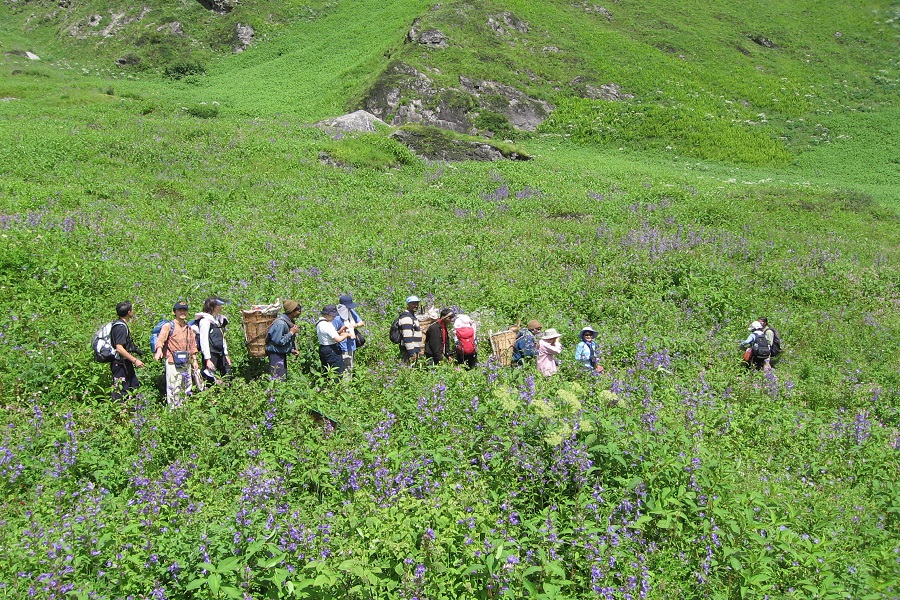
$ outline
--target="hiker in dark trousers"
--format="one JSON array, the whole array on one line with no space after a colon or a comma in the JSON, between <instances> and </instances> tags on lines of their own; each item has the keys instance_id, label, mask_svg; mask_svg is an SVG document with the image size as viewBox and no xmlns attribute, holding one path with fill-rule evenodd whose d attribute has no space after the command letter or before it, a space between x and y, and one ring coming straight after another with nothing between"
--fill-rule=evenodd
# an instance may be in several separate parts
<instances>
[{"instance_id":1,"label":"hiker in dark trousers","mask_svg":"<svg viewBox=\"0 0 900 600\"><path fill-rule=\"evenodd\" d=\"M782 353L781 340L778 331L768 325L768 321L766 317L761 317L757 319L762 326L764 335L769 344L770 352L770 363L773 368L778 361L775 359Z\"/></svg>"},{"instance_id":2,"label":"hiker in dark trousers","mask_svg":"<svg viewBox=\"0 0 900 600\"><path fill-rule=\"evenodd\" d=\"M452 309L445 308L440 311L438 319L426 330L424 355L429 358L435 366L442 362L452 360L453 356L450 334L448 330L448 323L453 320L454 316Z\"/></svg>"},{"instance_id":3,"label":"hiker in dark trousers","mask_svg":"<svg viewBox=\"0 0 900 600\"><path fill-rule=\"evenodd\" d=\"M300 331L294 320L300 316L303 308L295 301L286 299L283 303L284 313L275 319L267 331L265 348L269 361L271 379L285 381L287 376L287 354L300 355L295 346L295 336Z\"/></svg>"},{"instance_id":4,"label":"hiker in dark trousers","mask_svg":"<svg viewBox=\"0 0 900 600\"><path fill-rule=\"evenodd\" d=\"M770 361L771 353L769 343L764 333L762 324L758 321L753 321L748 328L750 332L747 338L739 345L743 349L748 349L743 358L748 366L752 364L757 370L763 369L767 371L771 369L771 365Z\"/></svg>"},{"instance_id":5,"label":"hiker in dark trousers","mask_svg":"<svg viewBox=\"0 0 900 600\"><path fill-rule=\"evenodd\" d=\"M140 386L135 369L144 367L144 362L139 358L143 354L133 341L128 324L134 318L134 310L131 302L125 301L117 304L116 309L118 319L114 320L110 331L110 343L115 350L115 357L110 364L113 382L111 397L113 401L118 401Z\"/></svg>"},{"instance_id":6,"label":"hiker in dark trousers","mask_svg":"<svg viewBox=\"0 0 900 600\"><path fill-rule=\"evenodd\" d=\"M421 300L415 295L406 298L406 310L400 314L398 322L400 329L402 339L400 343L401 357L403 363L408 365L416 361L422 355L423 347L421 332L416 314Z\"/></svg>"},{"instance_id":7,"label":"hiker in dark trousers","mask_svg":"<svg viewBox=\"0 0 900 600\"><path fill-rule=\"evenodd\" d=\"M348 325L342 325L340 329L336 329L333 322L339 313L336 305L331 304L324 307L316 327L316 332L319 345L319 355L322 366L325 370L333 369L339 375L343 374L345 367L340 344L351 336L352 332Z\"/></svg>"}]
</instances>

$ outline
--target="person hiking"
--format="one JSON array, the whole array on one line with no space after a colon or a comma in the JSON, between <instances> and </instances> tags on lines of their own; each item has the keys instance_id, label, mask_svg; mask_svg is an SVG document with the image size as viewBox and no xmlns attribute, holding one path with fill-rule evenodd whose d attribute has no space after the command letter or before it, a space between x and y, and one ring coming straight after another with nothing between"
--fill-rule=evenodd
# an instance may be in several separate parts
<instances>
[{"instance_id":1,"label":"person hiking","mask_svg":"<svg viewBox=\"0 0 900 600\"><path fill-rule=\"evenodd\" d=\"M199 349L203 359L203 368L201 372L204 381L208 384L214 384L221 381L221 377L226 376L231 373L231 360L228 354L228 346L223 332L228 320L222 313L222 307L227 303L218 297L211 297L204 300L203 310L195 315L199 344Z\"/></svg>"},{"instance_id":2,"label":"person hiking","mask_svg":"<svg viewBox=\"0 0 900 600\"><path fill-rule=\"evenodd\" d=\"M343 325L337 330L332 322L338 317L338 310L336 305L331 304L323 307L320 318L315 327L319 345L319 355L322 366L324 370L334 369L337 375L344 374L345 364L340 347L340 343L350 338L352 331L348 325Z\"/></svg>"},{"instance_id":3,"label":"person hiking","mask_svg":"<svg viewBox=\"0 0 900 600\"><path fill-rule=\"evenodd\" d=\"M743 359L748 368L751 364L758 370L763 369L768 371L771 367L770 359L771 355L771 348L767 338L764 333L762 324L758 321L754 321L748 326L749 335L740 345L741 349L746 349Z\"/></svg>"},{"instance_id":4,"label":"person hiking","mask_svg":"<svg viewBox=\"0 0 900 600\"><path fill-rule=\"evenodd\" d=\"M467 315L459 315L454 322L454 335L456 343L456 350L455 352L457 364L465 364L468 369L473 369L477 364L476 323Z\"/></svg>"},{"instance_id":5,"label":"person hiking","mask_svg":"<svg viewBox=\"0 0 900 600\"><path fill-rule=\"evenodd\" d=\"M783 352L781 338L778 331L768 325L768 321L766 317L761 317L757 319L762 326L764 335L769 343L771 354L770 364L774 367L775 359Z\"/></svg>"},{"instance_id":6,"label":"person hiking","mask_svg":"<svg viewBox=\"0 0 900 600\"><path fill-rule=\"evenodd\" d=\"M553 327L546 330L538 342L537 347L537 368L539 372L545 376L552 376L558 371L558 357L562 351L562 346L560 340L561 336Z\"/></svg>"},{"instance_id":7,"label":"person hiking","mask_svg":"<svg viewBox=\"0 0 900 600\"><path fill-rule=\"evenodd\" d=\"M292 354L296 356L300 353L295 346L295 337L300 328L293 321L301 315L302 307L295 301L286 299L283 303L284 313L275 319L267 331L265 348L269 361L271 379L285 381L287 376L287 355Z\"/></svg>"},{"instance_id":8,"label":"person hiking","mask_svg":"<svg viewBox=\"0 0 900 600\"><path fill-rule=\"evenodd\" d=\"M356 350L365 342L359 329L366 325L355 310L359 305L353 301L352 295L346 294L339 297L339 302L336 306L339 315L332 321L336 331L346 325L351 335L339 343L343 362L343 374L349 374L353 369Z\"/></svg>"},{"instance_id":9,"label":"person hiking","mask_svg":"<svg viewBox=\"0 0 900 600\"><path fill-rule=\"evenodd\" d=\"M154 356L155 360L163 360L165 365L166 397L168 405L170 409L182 406L192 387L192 370L198 370L197 356L197 336L186 320L188 312L188 305L182 301L177 301L173 307L174 319L163 325L157 338Z\"/></svg>"},{"instance_id":10,"label":"person hiking","mask_svg":"<svg viewBox=\"0 0 900 600\"><path fill-rule=\"evenodd\" d=\"M426 332L425 341L424 353L426 357L431 359L433 365L437 365L442 362L452 360L453 356L450 333L448 331L448 323L454 319L455 315L452 309L445 308L440 311L438 319L430 325Z\"/></svg>"},{"instance_id":11,"label":"person hiking","mask_svg":"<svg viewBox=\"0 0 900 600\"><path fill-rule=\"evenodd\" d=\"M134 317L133 304L127 300L116 304L117 319L113 321L109 336L110 344L115 350L114 358L110 363L113 384L111 396L112 401L119 401L140 386L136 373L136 368L141 368L145 366L141 358L143 354L133 341L128 324Z\"/></svg>"},{"instance_id":12,"label":"person hiking","mask_svg":"<svg viewBox=\"0 0 900 600\"><path fill-rule=\"evenodd\" d=\"M406 299L406 310L399 315L397 323L399 327L401 339L400 343L401 359L403 363L408 365L416 361L422 355L423 345L421 332L416 314L419 308L420 300L417 296L413 295Z\"/></svg>"},{"instance_id":13,"label":"person hiking","mask_svg":"<svg viewBox=\"0 0 900 600\"><path fill-rule=\"evenodd\" d=\"M575 353L575 358L586 368L598 373L603 372L603 368L599 362L599 352L597 348L595 340L597 332L589 326L585 326L582 330L580 334L581 341L577 345Z\"/></svg>"},{"instance_id":14,"label":"person hiking","mask_svg":"<svg viewBox=\"0 0 900 600\"><path fill-rule=\"evenodd\" d=\"M534 359L537 355L537 341L535 336L540 335L542 328L540 323L536 320L530 320L525 331L520 331L517 336L513 346L512 363L516 366L522 366L525 358Z\"/></svg>"}]
</instances>

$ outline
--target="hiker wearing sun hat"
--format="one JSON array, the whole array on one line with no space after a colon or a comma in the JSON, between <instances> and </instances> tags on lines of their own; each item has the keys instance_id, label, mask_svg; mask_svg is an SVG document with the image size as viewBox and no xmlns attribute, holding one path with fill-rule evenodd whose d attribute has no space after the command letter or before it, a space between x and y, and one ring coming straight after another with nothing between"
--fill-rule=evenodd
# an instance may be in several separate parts
<instances>
[{"instance_id":1,"label":"hiker wearing sun hat","mask_svg":"<svg viewBox=\"0 0 900 600\"><path fill-rule=\"evenodd\" d=\"M337 305L338 316L334 319L333 324L336 330L346 325L351 335L339 343L343 362L343 372L348 376L353 367L356 350L364 344L365 340L359 330L365 323L356 312L358 305L349 294L339 296L339 301Z\"/></svg>"},{"instance_id":2,"label":"hiker wearing sun hat","mask_svg":"<svg viewBox=\"0 0 900 600\"><path fill-rule=\"evenodd\" d=\"M575 353L575 358L586 368L598 372L602 372L603 368L599 363L599 354L597 349L595 340L597 332L589 326L585 326L582 330L580 334L581 341L577 345Z\"/></svg>"},{"instance_id":3,"label":"hiker wearing sun hat","mask_svg":"<svg viewBox=\"0 0 900 600\"><path fill-rule=\"evenodd\" d=\"M537 345L537 367L539 372L546 376L552 376L558 371L558 357L562 351L562 346L560 341L561 335L553 328L549 328L544 333Z\"/></svg>"},{"instance_id":4,"label":"hiker wearing sun hat","mask_svg":"<svg viewBox=\"0 0 900 600\"><path fill-rule=\"evenodd\" d=\"M739 346L747 349L744 355L743 360L749 369L751 362L757 370L763 369L767 371L771 368L770 357L771 359L771 346L764 332L764 327L760 321L754 321L748 326L749 333L748 337Z\"/></svg>"}]
</instances>

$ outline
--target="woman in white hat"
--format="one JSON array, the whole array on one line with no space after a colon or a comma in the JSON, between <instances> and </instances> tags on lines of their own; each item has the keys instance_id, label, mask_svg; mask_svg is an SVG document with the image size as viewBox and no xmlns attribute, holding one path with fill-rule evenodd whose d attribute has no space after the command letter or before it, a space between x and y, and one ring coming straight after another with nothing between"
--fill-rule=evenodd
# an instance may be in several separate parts
<instances>
[{"instance_id":1,"label":"woman in white hat","mask_svg":"<svg viewBox=\"0 0 900 600\"><path fill-rule=\"evenodd\" d=\"M539 372L545 376L552 376L557 372L558 366L558 356L562 353L562 348L560 340L560 335L553 327L546 330L538 343L537 366Z\"/></svg>"},{"instance_id":2,"label":"woman in white hat","mask_svg":"<svg viewBox=\"0 0 900 600\"><path fill-rule=\"evenodd\" d=\"M597 349L595 340L597 332L589 326L585 326L580 333L581 340L576 347L575 358L586 368L598 372L602 372L603 368L599 363L599 353Z\"/></svg>"}]
</instances>

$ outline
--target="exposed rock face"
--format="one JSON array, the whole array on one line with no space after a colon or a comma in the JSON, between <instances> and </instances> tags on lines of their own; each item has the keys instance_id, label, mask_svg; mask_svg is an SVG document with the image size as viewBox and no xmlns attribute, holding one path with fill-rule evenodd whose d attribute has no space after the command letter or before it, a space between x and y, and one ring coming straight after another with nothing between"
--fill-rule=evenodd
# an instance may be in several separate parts
<instances>
[{"instance_id":1,"label":"exposed rock face","mask_svg":"<svg viewBox=\"0 0 900 600\"><path fill-rule=\"evenodd\" d=\"M127 13L111 13L109 22L102 29L98 29L105 18L98 14L94 14L71 25L68 31L71 36L80 39L86 39L91 36L112 37L125 26L131 23L143 20L150 13L152 9L148 7L143 7L137 15L130 15Z\"/></svg>"},{"instance_id":2,"label":"exposed rock face","mask_svg":"<svg viewBox=\"0 0 900 600\"><path fill-rule=\"evenodd\" d=\"M409 123L425 124L466 133L472 127L467 113L471 105L471 99L457 90L449 89L435 89L432 82L427 75L404 63L395 63L388 68L369 92L364 103L365 110L394 125Z\"/></svg>"},{"instance_id":3,"label":"exposed rock face","mask_svg":"<svg viewBox=\"0 0 900 600\"><path fill-rule=\"evenodd\" d=\"M201 5L205 8L220 13L227 13L234 9L234 7L238 5L239 0L198 0Z\"/></svg>"},{"instance_id":4,"label":"exposed rock face","mask_svg":"<svg viewBox=\"0 0 900 600\"><path fill-rule=\"evenodd\" d=\"M25 58L29 60L36 61L40 60L39 56L29 51L13 50L5 53L6 56L17 56Z\"/></svg>"},{"instance_id":5,"label":"exposed rock face","mask_svg":"<svg viewBox=\"0 0 900 600\"><path fill-rule=\"evenodd\" d=\"M505 36L511 34L513 30L526 34L529 30L529 26L527 22L514 16L509 12L504 12L497 15L488 17L487 25L498 35Z\"/></svg>"},{"instance_id":6,"label":"exposed rock face","mask_svg":"<svg viewBox=\"0 0 900 600\"><path fill-rule=\"evenodd\" d=\"M577 77L569 83L582 97L593 99L600 99L610 101L620 101L634 98L633 94L623 92L620 86L614 83L608 83L597 86L592 85L586 82L585 78L581 77Z\"/></svg>"},{"instance_id":7,"label":"exposed rock face","mask_svg":"<svg viewBox=\"0 0 900 600\"><path fill-rule=\"evenodd\" d=\"M581 2L580 6L588 13L597 14L605 17L608 21L612 21L613 16L611 12L607 9L603 7L596 4L591 4L587 2Z\"/></svg>"},{"instance_id":8,"label":"exposed rock face","mask_svg":"<svg viewBox=\"0 0 900 600\"><path fill-rule=\"evenodd\" d=\"M253 41L255 33L254 29L249 25L238 23L236 24L235 33L236 45L233 49L233 53L238 53L243 52L246 48L250 46Z\"/></svg>"},{"instance_id":9,"label":"exposed rock face","mask_svg":"<svg viewBox=\"0 0 900 600\"><path fill-rule=\"evenodd\" d=\"M759 34L753 34L749 36L752 41L761 46L765 48L773 49L777 49L780 47L771 41L766 37Z\"/></svg>"},{"instance_id":10,"label":"exposed rock face","mask_svg":"<svg viewBox=\"0 0 900 600\"><path fill-rule=\"evenodd\" d=\"M159 32L167 32L173 35L179 36L184 35L184 32L181 23L177 21L161 25L155 29Z\"/></svg>"},{"instance_id":11,"label":"exposed rock face","mask_svg":"<svg viewBox=\"0 0 900 600\"><path fill-rule=\"evenodd\" d=\"M473 131L472 119L481 109L506 116L513 128L532 131L547 118L554 107L544 101L530 97L516 88L498 82L460 77L460 88L437 88L427 75L404 63L395 63L388 68L369 91L364 102L364 109L394 126L406 123L429 125L468 134Z\"/></svg>"},{"instance_id":12,"label":"exposed rock face","mask_svg":"<svg viewBox=\"0 0 900 600\"><path fill-rule=\"evenodd\" d=\"M448 43L445 35L440 30L434 29L421 30L419 26L420 24L420 19L415 19L407 35L407 42L412 43L416 43L427 47L441 49L447 47Z\"/></svg>"},{"instance_id":13,"label":"exposed rock face","mask_svg":"<svg viewBox=\"0 0 900 600\"><path fill-rule=\"evenodd\" d=\"M363 110L359 110L354 112L331 119L320 121L315 125L326 130L337 130L351 132L375 132L378 126L388 126L385 122L369 112Z\"/></svg>"},{"instance_id":14,"label":"exposed rock face","mask_svg":"<svg viewBox=\"0 0 900 600\"><path fill-rule=\"evenodd\" d=\"M392 136L408 146L414 153L429 160L448 161L461 161L465 160L486 161L494 161L506 158L517 160L528 160L529 157L516 154L505 157L501 151L488 143L471 141L457 140L435 132L398 130Z\"/></svg>"},{"instance_id":15,"label":"exposed rock face","mask_svg":"<svg viewBox=\"0 0 900 600\"><path fill-rule=\"evenodd\" d=\"M544 101L530 97L514 87L497 82L485 80L477 81L461 76L460 81L462 89L479 100L478 104L482 108L506 115L511 125L517 129L528 131L534 131L549 115L553 108L550 104Z\"/></svg>"}]
</instances>

